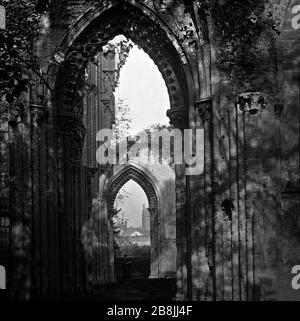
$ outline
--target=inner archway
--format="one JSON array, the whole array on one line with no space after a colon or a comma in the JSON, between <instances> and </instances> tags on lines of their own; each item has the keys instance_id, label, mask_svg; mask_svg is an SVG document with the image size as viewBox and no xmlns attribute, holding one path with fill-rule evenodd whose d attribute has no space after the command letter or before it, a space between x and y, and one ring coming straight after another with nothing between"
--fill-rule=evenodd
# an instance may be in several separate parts
<instances>
[{"instance_id":1,"label":"inner archway","mask_svg":"<svg viewBox=\"0 0 300 321\"><path fill-rule=\"evenodd\" d=\"M150 275L151 244L150 237L151 233L150 220L150 214L148 210L148 202L146 194L140 186L135 181L130 180L122 187L117 195L114 206L117 213L114 217L115 241L115 275L118 280L132 277L136 278L149 277Z\"/></svg>"},{"instance_id":2,"label":"inner archway","mask_svg":"<svg viewBox=\"0 0 300 321\"><path fill-rule=\"evenodd\" d=\"M135 181L144 191L147 197L148 203L148 210L150 214L150 225L151 259L151 271L150 278L158 278L162 273L160 263L160 252L159 241L160 237L159 224L160 200L159 190L157 184L151 174L151 173L141 166L136 164L131 164L129 165L120 165L116 168L108 179L106 193L105 191L108 212L108 216L114 215L114 206L116 198L119 192L124 185L131 180Z\"/></svg>"}]
</instances>

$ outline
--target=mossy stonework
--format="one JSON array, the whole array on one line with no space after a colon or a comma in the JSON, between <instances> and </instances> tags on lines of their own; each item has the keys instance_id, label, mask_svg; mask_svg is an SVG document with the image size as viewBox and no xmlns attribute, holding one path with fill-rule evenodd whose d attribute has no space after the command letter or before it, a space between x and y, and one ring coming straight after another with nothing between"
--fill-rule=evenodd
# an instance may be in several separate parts
<instances>
[{"instance_id":1,"label":"mossy stonework","mask_svg":"<svg viewBox=\"0 0 300 321\"><path fill-rule=\"evenodd\" d=\"M176 252L176 264L170 268L176 275L178 300L300 300L300 292L291 287L293 265L300 265L299 107L300 17L300 0L121 0L74 0L22 1L19 10L27 20L20 31L13 21L17 11L12 2L0 1L0 5L7 6L7 30L0 33L0 56L6 67L4 72L0 67L0 132L1 140L0 231L0 264L6 267L9 298L21 300L42 299L72 299L75 294L89 294L95 287L116 281L113 269L112 230L109 212L117 192L130 179L136 179L145 190L152 210L152 224L160 251L155 252L155 261L166 263L160 256ZM171 106L167 113L171 124L179 130L200 128L204 130L204 172L196 176L186 176L185 166L176 164L172 184L175 189L173 214L164 214L162 195L169 195L170 186L156 186L139 166L109 168L96 163L96 131L112 127L114 121L114 91L117 85L114 75L119 72L114 54L103 55L103 46L120 33L129 38L146 52L157 66L166 84ZM86 69L101 88L101 98L85 93ZM155 226L162 215L169 215L164 228ZM164 239L167 245L160 245L159 239ZM20 50L15 50L13 38Z\"/></svg>"}]
</instances>

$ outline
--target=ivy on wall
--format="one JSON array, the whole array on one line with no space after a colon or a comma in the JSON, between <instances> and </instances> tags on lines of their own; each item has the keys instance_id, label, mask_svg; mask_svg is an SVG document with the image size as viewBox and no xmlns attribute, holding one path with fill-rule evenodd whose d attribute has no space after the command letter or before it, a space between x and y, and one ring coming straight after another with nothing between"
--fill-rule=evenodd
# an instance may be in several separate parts
<instances>
[{"instance_id":1,"label":"ivy on wall","mask_svg":"<svg viewBox=\"0 0 300 321\"><path fill-rule=\"evenodd\" d=\"M275 35L279 33L278 24L273 14L272 7L269 0L246 0L242 1L234 0L213 0L211 1L206 1L205 10L210 16L212 27L212 40L217 50L217 62L219 70L232 81L234 91L253 90L259 90L263 84L267 87L269 86L268 90L272 91L272 83L268 83L268 79L263 75L274 70L275 58L275 50L274 43Z\"/></svg>"},{"instance_id":2,"label":"ivy on wall","mask_svg":"<svg viewBox=\"0 0 300 321\"><path fill-rule=\"evenodd\" d=\"M6 29L0 32L0 88L1 100L5 99L8 103L12 103L19 98L22 92L27 92L30 84L29 73L33 72L38 76L42 78L37 63L37 56L34 47L34 43L39 36L42 26L43 14L48 7L49 1L21 0L0 0L0 4L6 8Z\"/></svg>"},{"instance_id":3,"label":"ivy on wall","mask_svg":"<svg viewBox=\"0 0 300 321\"><path fill-rule=\"evenodd\" d=\"M217 67L222 74L231 80L235 91L255 90L263 84L267 86L272 90L272 86L263 75L271 72L274 65L274 37L278 31L279 22L275 20L273 11L272 0L152 0L146 2L159 14L166 17L176 28L178 39L187 50L193 53L201 48L205 41L216 48L217 60ZM0 5L6 6L7 16L7 29L0 33L0 93L9 103L19 97L21 92L26 91L29 85L28 77L24 76L24 70L36 73L44 81L37 64L37 57L33 45L40 33L42 26L43 18L46 12L51 11L50 18L55 7L59 1L53 0L0 0ZM73 1L72 9L67 1L63 3L76 13L77 9L84 10L97 5L98 1ZM81 54L81 58L85 60L89 55ZM64 63L64 56L60 62L57 58L55 63Z\"/></svg>"},{"instance_id":4,"label":"ivy on wall","mask_svg":"<svg viewBox=\"0 0 300 321\"><path fill-rule=\"evenodd\" d=\"M204 43L212 45L216 49L217 67L223 77L231 80L234 92L241 92L247 90L259 90L263 85L267 90L272 91L273 87L272 81L266 77L268 73L274 71L275 57L275 43L274 39L279 32L281 21L278 21L276 15L274 7L274 1L270 0L184 0L153 0L148 2L151 4L158 14L165 15L171 22L175 20L180 42L186 47L192 47L198 51ZM183 10L185 17L180 17L180 7L185 8Z\"/></svg>"}]
</instances>

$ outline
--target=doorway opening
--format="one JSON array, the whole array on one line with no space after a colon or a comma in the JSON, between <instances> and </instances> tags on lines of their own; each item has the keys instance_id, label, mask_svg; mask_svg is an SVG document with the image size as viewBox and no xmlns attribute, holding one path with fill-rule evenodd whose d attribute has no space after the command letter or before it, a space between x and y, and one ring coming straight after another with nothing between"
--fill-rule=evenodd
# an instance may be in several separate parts
<instances>
[{"instance_id":1,"label":"doorway opening","mask_svg":"<svg viewBox=\"0 0 300 321\"><path fill-rule=\"evenodd\" d=\"M148 202L146 194L138 184L132 180L129 180L120 190L116 197L114 207L117 213L114 217L115 219L114 225L115 229L115 272L117 279L122 279L136 277L149 277L150 275L151 246L150 235L150 214L148 208Z\"/></svg>"}]
</instances>

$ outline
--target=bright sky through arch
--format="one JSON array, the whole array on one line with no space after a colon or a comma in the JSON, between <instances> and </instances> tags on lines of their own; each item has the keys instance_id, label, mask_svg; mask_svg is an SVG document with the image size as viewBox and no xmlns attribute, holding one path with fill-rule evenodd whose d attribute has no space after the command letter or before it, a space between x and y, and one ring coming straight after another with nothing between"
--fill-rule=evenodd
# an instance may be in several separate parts
<instances>
[{"instance_id":1,"label":"bright sky through arch","mask_svg":"<svg viewBox=\"0 0 300 321\"><path fill-rule=\"evenodd\" d=\"M124 201L124 205L122 206L122 210L126 213L128 220L128 227L141 227L142 225L142 212L143 206L144 204L147 208L148 206L148 202L147 197L143 189L135 181L131 180L125 184L120 191L121 193L122 189L124 189L129 192L128 198Z\"/></svg>"},{"instance_id":2,"label":"bright sky through arch","mask_svg":"<svg viewBox=\"0 0 300 321\"><path fill-rule=\"evenodd\" d=\"M169 124L169 120L166 114L167 111L170 107L168 92L162 76L157 67L149 56L141 49L138 46L134 45L125 64L121 70L119 85L117 88L115 93L116 99L122 99L130 106L130 114L132 121L130 133L131 135L136 134L143 129L158 123L165 124Z\"/></svg>"},{"instance_id":3,"label":"bright sky through arch","mask_svg":"<svg viewBox=\"0 0 300 321\"><path fill-rule=\"evenodd\" d=\"M166 115L167 110L170 109L169 97L166 85L158 68L150 57L141 49L135 44L130 52L126 62L122 68L120 74L119 84L116 89L115 96L116 100L121 98L130 108L130 117L132 120L130 134L133 135L150 126L157 123L169 125L169 119ZM131 195L125 202L123 208L129 220L127 226L140 227L142 222L142 208L144 203L148 207L147 197L141 187L133 181L129 181L124 187ZM125 37L120 35L114 38L111 42L117 42Z\"/></svg>"}]
</instances>

